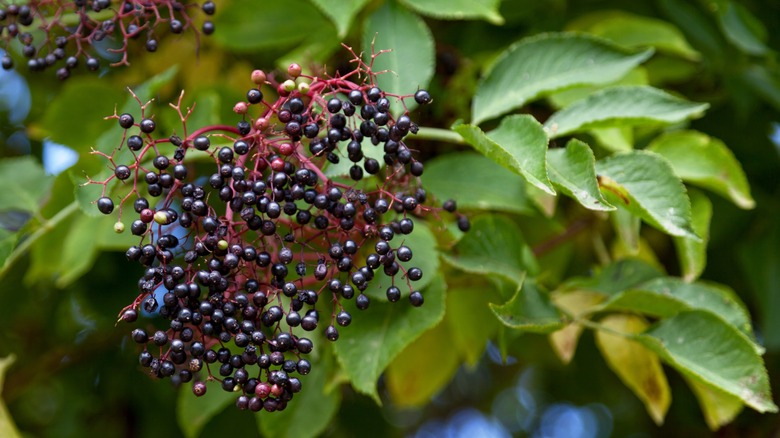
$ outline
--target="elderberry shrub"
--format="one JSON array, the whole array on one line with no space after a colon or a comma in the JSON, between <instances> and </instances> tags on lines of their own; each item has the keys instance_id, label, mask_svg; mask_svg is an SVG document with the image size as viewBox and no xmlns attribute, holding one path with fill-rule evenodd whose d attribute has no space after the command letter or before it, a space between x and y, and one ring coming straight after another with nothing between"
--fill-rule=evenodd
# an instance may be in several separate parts
<instances>
[{"instance_id":1,"label":"elderberry shrub","mask_svg":"<svg viewBox=\"0 0 780 438\"><path fill-rule=\"evenodd\" d=\"M388 301L395 303L405 294L412 306L421 307L425 299L414 283L424 276L408 243L414 240L414 220L429 213L454 214L460 229L468 229L468 218L458 213L451 199L441 207L429 206L419 178L424 169L404 140L418 130L407 111L397 117L390 113L391 100L415 99L420 105L432 101L426 90L403 96L387 94L375 85L376 75L360 61L352 73L334 78L305 77L294 63L287 73L300 81L269 82L264 71L254 71L246 101L234 105L241 120L193 129L185 124L189 114L174 104L188 135L184 138L160 132L143 103L139 119L127 114L109 116L125 130L121 145L110 155L95 152L110 160L115 169L105 180L88 182L104 186L96 207L104 214L113 214L112 192L126 193L118 202L119 215L131 214L131 230L140 240L127 250L127 259L144 267L135 300L120 313L120 320L135 323L140 309L167 322L165 329L134 328L130 337L143 348L138 361L153 376L185 382L195 380L193 391L197 397L206 392L205 380L218 380L225 391L236 392L236 407L247 410L283 410L303 385L297 376L310 373L312 365L306 357L316 347L306 333L321 329L328 341L336 341L353 320L342 304L354 298L358 309L369 309L368 287L385 287ZM348 178L331 177L327 167L348 161ZM380 270L393 280L389 287L373 281ZM259 87L267 83L277 88L273 97L262 94ZM365 154L370 149L384 153L381 163ZM329 318L320 313L325 306L331 313ZM117 163L119 157L131 157L129 162ZM195 163L207 161L206 172ZM351 78L364 78L362 83L351 82ZM133 210L121 208L132 201Z\"/></svg>"},{"instance_id":2,"label":"elderberry shrub","mask_svg":"<svg viewBox=\"0 0 780 438\"><path fill-rule=\"evenodd\" d=\"M197 24L192 20L192 13L199 9L208 17L216 12L214 2L209 0L201 3L183 0L31 0L23 4L8 0L0 0L0 40L7 49L13 40L21 42L21 55L27 59L27 65L30 71L54 70L59 79L67 79L81 61L93 72L100 67L96 50L91 49L92 45L107 39L120 41L119 47L108 51L122 54L122 58L110 66L128 65L128 51L131 40L144 38L146 51L153 52L157 50L161 36L192 31L198 34ZM0 58L0 66L7 70L14 68L14 59L7 53ZM214 24L207 18L201 25L201 32L208 35L214 32Z\"/></svg>"}]
</instances>

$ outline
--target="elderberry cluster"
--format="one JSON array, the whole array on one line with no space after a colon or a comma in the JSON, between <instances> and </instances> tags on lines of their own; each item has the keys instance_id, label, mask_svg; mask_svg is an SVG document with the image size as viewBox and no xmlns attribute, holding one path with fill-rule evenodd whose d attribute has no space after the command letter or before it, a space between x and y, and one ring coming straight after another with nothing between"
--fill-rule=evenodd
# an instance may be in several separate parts
<instances>
[{"instance_id":1,"label":"elderberry cluster","mask_svg":"<svg viewBox=\"0 0 780 438\"><path fill-rule=\"evenodd\" d=\"M116 231L124 231L124 204L132 204L130 232L139 237L139 243L127 249L127 258L146 268L138 283L139 296L119 314L122 321L136 322L141 312L166 320L162 329L135 328L130 337L144 347L138 360L153 376L186 382L194 379L193 392L200 397L206 390L205 380L218 380L225 391L235 392L239 409L276 411L284 409L301 387L299 376L309 374L312 364L306 357L314 349L311 332L323 327L325 338L335 342L353 317L342 305L352 299L360 311L370 307L369 289L380 275L386 276L382 291L390 302L398 302L405 294L412 306L422 306L425 296L413 285L423 277L422 269L410 264L415 257L410 247L417 218L425 214L454 213L463 232L469 228L468 218L457 213L455 202L449 199L440 207L429 206L419 178L424 169L404 140L419 129L406 111L394 118L391 109L393 100L405 108L405 100L413 98L420 105L432 102L425 89L406 96L389 95L374 85L375 75L362 63L352 73L334 78L304 77L296 63L287 70L290 78L280 83L257 69L251 76L255 85L233 109L242 119L231 124L203 126L191 132L186 124L189 113L176 104L186 135L161 135L154 119L142 104L140 120L127 113L112 116L125 131L121 145L111 155L103 154L111 163L114 172L102 181L89 181L105 186L96 207L104 214L111 214L116 206L110 194L122 192ZM122 153L131 158L129 163L115 162ZM380 151L381 161L370 157L369 150ZM343 173L338 170L341 161L350 162ZM361 84L350 81L356 77L365 78Z\"/></svg>"},{"instance_id":2,"label":"elderberry cluster","mask_svg":"<svg viewBox=\"0 0 780 438\"><path fill-rule=\"evenodd\" d=\"M89 48L107 39L116 41L108 44L108 51L122 54L122 58L111 66L128 64L128 41L144 37L146 50L152 52L158 50L159 38L167 34L180 34L195 27L190 15L198 6L206 15L213 15L216 9L213 0L207 0L199 6L197 2L182 0L32 0L25 4L4 0L0 0L0 39L6 51L0 60L3 69L9 70L14 67L14 60L8 53L14 41L20 43L20 52L27 60L28 67L32 72L55 68L58 79L66 79L82 58L89 70L98 70L100 63ZM214 32L214 23L206 19L201 26L202 33L209 35ZM43 38L37 41L34 35L43 32Z\"/></svg>"}]
</instances>

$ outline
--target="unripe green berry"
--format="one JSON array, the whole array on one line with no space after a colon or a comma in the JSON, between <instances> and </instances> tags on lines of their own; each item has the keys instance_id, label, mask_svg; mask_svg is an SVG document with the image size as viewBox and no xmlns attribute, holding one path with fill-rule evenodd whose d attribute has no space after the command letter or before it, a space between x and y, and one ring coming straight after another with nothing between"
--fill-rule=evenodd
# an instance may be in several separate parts
<instances>
[{"instance_id":1,"label":"unripe green berry","mask_svg":"<svg viewBox=\"0 0 780 438\"><path fill-rule=\"evenodd\" d=\"M303 95L307 95L309 91L310 87L308 83L304 82L300 82L302 83L298 84L298 91Z\"/></svg>"},{"instance_id":2,"label":"unripe green berry","mask_svg":"<svg viewBox=\"0 0 780 438\"><path fill-rule=\"evenodd\" d=\"M125 229L125 225L120 221L119 221L114 224L114 229L115 233L119 234L123 233Z\"/></svg>"},{"instance_id":3,"label":"unripe green berry","mask_svg":"<svg viewBox=\"0 0 780 438\"><path fill-rule=\"evenodd\" d=\"M287 80L282 83L282 87L284 91L290 92L294 91L296 89L296 85L295 81L291 80Z\"/></svg>"},{"instance_id":4,"label":"unripe green berry","mask_svg":"<svg viewBox=\"0 0 780 438\"><path fill-rule=\"evenodd\" d=\"M229 244L226 240L222 239L218 241L217 246L220 250L227 250L229 245Z\"/></svg>"}]
</instances>

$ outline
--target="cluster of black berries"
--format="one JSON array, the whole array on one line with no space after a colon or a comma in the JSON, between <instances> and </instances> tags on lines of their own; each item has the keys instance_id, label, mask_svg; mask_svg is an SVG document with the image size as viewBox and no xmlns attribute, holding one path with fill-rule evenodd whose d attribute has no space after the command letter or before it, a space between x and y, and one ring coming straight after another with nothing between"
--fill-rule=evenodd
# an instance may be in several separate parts
<instances>
[{"instance_id":1,"label":"cluster of black berries","mask_svg":"<svg viewBox=\"0 0 780 438\"><path fill-rule=\"evenodd\" d=\"M4 43L6 52L12 48L11 43L16 39L21 45L21 54L28 59L27 64L31 71L39 71L54 68L59 79L66 79L82 58L89 70L97 70L101 64L91 53L89 48L107 38L118 40L119 44L108 51L122 54L122 59L111 66L128 64L128 45L130 40L138 39L143 36L146 40L146 50L153 52L158 48L158 38L167 33L180 34L194 27L190 12L198 7L198 3L180 0L31 0L25 4L4 0L0 0L0 41ZM199 7L206 15L213 15L216 9L213 0L207 0ZM13 57L6 53L0 60L3 69L9 70L14 67ZM214 23L207 19L201 26L202 33L209 35L214 32ZM34 35L41 31L45 37L39 41L35 40Z\"/></svg>"},{"instance_id":2,"label":"cluster of black berries","mask_svg":"<svg viewBox=\"0 0 780 438\"><path fill-rule=\"evenodd\" d=\"M357 84L347 79L351 76L374 77L364 64L349 75L335 78L301 76L300 67L295 63L287 70L291 79L278 83L258 70L251 75L256 86L233 109L243 117L236 125L203 126L182 138L176 135L158 136L155 122L142 105L140 121L129 114L113 115L125 132L121 147L131 150L133 159L129 164L114 163L115 153L107 156L115 172L103 181L89 181L105 187L96 207L106 215L115 209L108 185L119 180L126 191L119 204L132 203L134 213L130 231L139 237L139 244L128 248L127 258L146 267L138 283L139 295L121 314L119 319L134 323L142 311L165 319L167 326L159 330L134 329L131 338L144 346L139 362L155 376L187 382L195 378L194 393L201 396L206 390L205 380L218 380L225 391L236 392L239 409L281 411L302 387L298 376L310 373L311 363L305 357L315 347L306 333L323 326L326 339L336 342L341 328L349 326L352 316L342 305L353 298L358 309L368 309L370 302L368 291L381 271L390 279L382 286L389 302L399 301L405 294L413 307L423 305L424 296L414 285L424 275L420 268L408 265L414 254L406 243L413 238L414 218L427 213L455 212L455 201L449 200L440 207L426 206L426 193L418 180L424 169L406 144L405 137L418 131L407 112L396 118L390 112L391 102L413 97L419 105L431 102L429 93L421 89L412 96L392 96L369 83ZM336 176L328 168L344 160L351 162L346 175ZM275 98L269 101L259 87L267 83L276 89ZM368 148L382 150L383 163L364 155ZM458 214L458 226L465 231L469 226L466 217ZM179 101L178 110L187 133L186 118ZM198 166L204 159L209 163L205 175ZM124 231L121 213L115 231Z\"/></svg>"}]
</instances>

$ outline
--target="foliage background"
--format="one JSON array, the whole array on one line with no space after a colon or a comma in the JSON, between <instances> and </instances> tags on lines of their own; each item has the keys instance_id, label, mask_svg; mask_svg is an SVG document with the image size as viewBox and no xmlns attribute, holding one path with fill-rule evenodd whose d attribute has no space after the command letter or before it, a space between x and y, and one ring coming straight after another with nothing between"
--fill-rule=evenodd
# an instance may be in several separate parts
<instances>
[{"instance_id":1,"label":"foliage background","mask_svg":"<svg viewBox=\"0 0 780 438\"><path fill-rule=\"evenodd\" d=\"M0 357L17 357L6 370L2 396L17 427L28 436L136 436L178 436L202 424L194 417L177 420L178 392L167 383L154 383L135 367L136 352L123 327L114 328L115 314L133 298L137 272L126 267L123 252L128 243L111 232L112 219L90 217L72 207L74 187L105 164L88 153L110 124L101 119L126 100L125 86L135 87L157 74L173 75L153 93L162 107L184 89L205 122L235 121L231 105L244 94L252 68L284 67L292 60L305 65L324 64L330 70L342 67L349 57L338 43L362 48L378 28L386 31L388 42L411 65L395 67L419 83L429 82L436 104L418 113L421 126L447 128L458 120L472 121L471 104L479 79L509 45L524 37L563 30L587 31L629 47L654 46L655 55L622 80L630 84L636 79L711 106L703 117L684 123L727 144L748 177L756 208L742 209L721 196L709 196L713 210L704 278L732 287L748 306L773 385L780 380L780 320L772 317L780 312L780 203L778 170L780 166L780 77L776 66L780 35L767 30L780 28L780 4L762 1L641 1L489 0L477 2L368 0L299 2L227 0L218 3L217 34L202 41L197 57L192 37L167 38L155 54L136 53L131 67L101 71L98 78L83 72L65 82L23 71L0 73L0 166L3 258L7 257L16 237L38 232L42 236L3 269L0 286ZM331 398L318 398L308 412L297 412L295 422L304 432L336 396L342 405L323 433L335 436L399 436L403 435L436 436L459 428L462 434L474 429L538 436L622 436L697 436L710 434L695 398L678 373L668 372L673 402L663 425L656 427L639 399L618 380L599 353L593 335L586 331L572 363L563 366L545 336L526 334L507 341L509 361L503 364L497 341L473 347L472 367L452 361L437 343L419 347L426 355L405 353L409 365L451 370L452 377L429 372L393 399L387 374L378 384L382 406L344 384L331 389ZM605 230L588 227L540 261L551 285L572 275L586 275L597 262L580 249ZM549 220L533 200L526 199L515 219L532 247L570 227L578 207L567 203ZM252 415L230 409L203 413L203 435L233 430L251 436L283 426L270 422L258 428ZM776 417L747 410L716 433L720 436L765 436L780 431ZM680 266L670 238L645 226L640 256L680 275ZM446 140L425 139L416 144L427 160L469 147ZM523 110L544 121L559 103L578 96L558 95L526 106ZM76 163L55 176L57 143L77 152ZM477 319L464 317L475 332L496 322L483 301ZM445 387L421 408L404 408L428 388ZM637 148L646 146L654 130L637 128L632 139ZM483 280L460 274L461 289L484 286ZM451 289L447 303L469 303L469 294ZM33 219L8 213L20 202L29 207ZM404 19L390 22L379 15L389 7ZM665 26L644 28L639 16L661 21ZM34 157L25 168L9 157ZM435 66L424 56L435 51ZM472 13L447 14L460 7ZM621 248L607 248L617 257ZM418 38L429 31L432 40Z\"/></svg>"}]
</instances>

